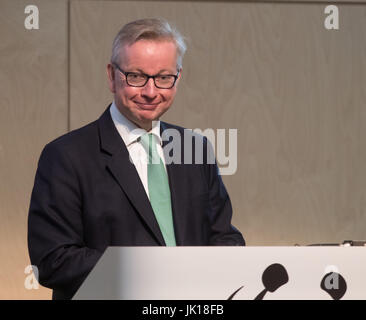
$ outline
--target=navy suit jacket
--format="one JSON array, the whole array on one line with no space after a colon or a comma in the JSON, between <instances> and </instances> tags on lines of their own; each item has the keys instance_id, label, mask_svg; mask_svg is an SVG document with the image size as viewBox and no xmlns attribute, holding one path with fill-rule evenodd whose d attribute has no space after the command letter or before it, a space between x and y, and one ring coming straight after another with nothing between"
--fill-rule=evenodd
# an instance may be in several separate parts
<instances>
[{"instance_id":1,"label":"navy suit jacket","mask_svg":"<svg viewBox=\"0 0 366 320\"><path fill-rule=\"evenodd\" d=\"M40 157L30 204L28 223L28 245L31 263L38 267L40 284L53 289L53 299L71 299L108 246L165 246L164 240L142 183L134 166L130 161L127 149L113 122L108 108L99 119L84 127L66 134L46 145ZM204 164L167 164L167 169L171 193L174 226L177 246L245 245L244 240L240 232L231 225L232 209L230 200L217 169L216 164L207 164L204 157ZM174 128L180 132L182 137L181 146L184 147L184 129L161 122L162 130ZM197 136L192 134L193 146ZM207 147L207 141L204 137L204 146ZM181 159L185 158L183 149Z\"/></svg>"}]
</instances>

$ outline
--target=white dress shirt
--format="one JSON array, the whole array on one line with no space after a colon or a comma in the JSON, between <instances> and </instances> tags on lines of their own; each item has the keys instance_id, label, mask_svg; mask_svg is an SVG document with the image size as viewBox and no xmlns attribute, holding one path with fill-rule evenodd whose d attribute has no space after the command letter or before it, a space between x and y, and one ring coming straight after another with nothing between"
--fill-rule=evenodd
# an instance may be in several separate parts
<instances>
[{"instance_id":1,"label":"white dress shirt","mask_svg":"<svg viewBox=\"0 0 366 320\"><path fill-rule=\"evenodd\" d=\"M132 122L125 117L118 109L113 100L113 102L110 108L110 113L113 121L118 131L126 146L130 156L130 159L135 166L136 169L143 185L147 195L149 198L148 185L148 180L147 165L148 155L145 149L139 141L141 136L148 131L138 127ZM162 146L162 140L160 134L160 121L153 121L151 131L148 132L151 133L157 138L153 140L156 142L157 151L162 161L165 166L165 161Z\"/></svg>"}]
</instances>

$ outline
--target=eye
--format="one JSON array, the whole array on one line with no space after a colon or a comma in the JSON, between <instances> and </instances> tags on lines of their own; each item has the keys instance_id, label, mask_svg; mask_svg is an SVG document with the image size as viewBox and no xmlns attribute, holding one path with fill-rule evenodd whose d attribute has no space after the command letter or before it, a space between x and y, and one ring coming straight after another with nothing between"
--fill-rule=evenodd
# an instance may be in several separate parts
<instances>
[{"instance_id":1,"label":"eye","mask_svg":"<svg viewBox=\"0 0 366 320\"><path fill-rule=\"evenodd\" d=\"M169 82L173 80L174 78L173 76L169 75L159 75L158 77L157 75L157 80L160 82Z\"/></svg>"},{"instance_id":2,"label":"eye","mask_svg":"<svg viewBox=\"0 0 366 320\"><path fill-rule=\"evenodd\" d=\"M138 80L147 78L142 74L136 73L130 73L129 76L131 79Z\"/></svg>"}]
</instances>

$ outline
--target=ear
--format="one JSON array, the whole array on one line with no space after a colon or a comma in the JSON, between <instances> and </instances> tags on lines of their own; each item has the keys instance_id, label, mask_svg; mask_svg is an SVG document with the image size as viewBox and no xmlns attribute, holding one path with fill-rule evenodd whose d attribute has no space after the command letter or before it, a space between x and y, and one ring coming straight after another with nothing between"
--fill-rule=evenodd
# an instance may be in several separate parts
<instances>
[{"instance_id":1,"label":"ear","mask_svg":"<svg viewBox=\"0 0 366 320\"><path fill-rule=\"evenodd\" d=\"M107 66L107 67L108 85L111 92L114 93L116 92L115 88L116 86L115 80L115 76L114 69L111 63L110 62Z\"/></svg>"},{"instance_id":2,"label":"ear","mask_svg":"<svg viewBox=\"0 0 366 320\"><path fill-rule=\"evenodd\" d=\"M178 77L176 82L176 86L178 84L181 78L182 72L182 68L179 69Z\"/></svg>"}]
</instances>

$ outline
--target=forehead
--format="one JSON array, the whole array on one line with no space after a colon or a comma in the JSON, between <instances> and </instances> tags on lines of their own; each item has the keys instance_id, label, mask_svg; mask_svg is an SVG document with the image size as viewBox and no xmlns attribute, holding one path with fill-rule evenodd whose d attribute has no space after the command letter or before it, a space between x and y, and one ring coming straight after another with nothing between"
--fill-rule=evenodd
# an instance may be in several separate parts
<instances>
[{"instance_id":1,"label":"forehead","mask_svg":"<svg viewBox=\"0 0 366 320\"><path fill-rule=\"evenodd\" d=\"M172 40L140 40L130 45L123 46L120 53L120 59L122 67L126 69L137 69L147 72L158 72L161 70L167 70L173 72L176 70L177 56L177 49L176 45ZM127 70L132 71L134 70Z\"/></svg>"}]
</instances>

